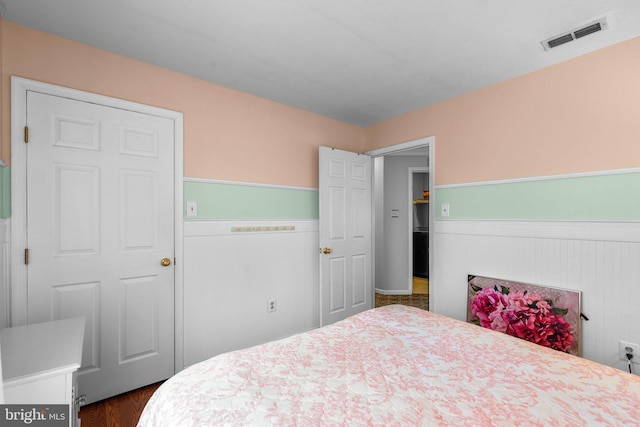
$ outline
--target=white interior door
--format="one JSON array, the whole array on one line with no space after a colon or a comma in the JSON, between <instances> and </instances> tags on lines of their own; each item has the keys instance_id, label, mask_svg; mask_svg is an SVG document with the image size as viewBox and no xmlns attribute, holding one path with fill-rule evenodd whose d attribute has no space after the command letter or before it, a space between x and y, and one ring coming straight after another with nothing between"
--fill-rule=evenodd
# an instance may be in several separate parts
<instances>
[{"instance_id":1,"label":"white interior door","mask_svg":"<svg viewBox=\"0 0 640 427\"><path fill-rule=\"evenodd\" d=\"M319 156L319 201L320 217L319 221L321 308L321 325L330 324L373 307L372 275L371 202L371 156L353 153L326 147L320 147Z\"/></svg>"},{"instance_id":2,"label":"white interior door","mask_svg":"<svg viewBox=\"0 0 640 427\"><path fill-rule=\"evenodd\" d=\"M170 119L51 95L27 91L27 120L29 139L26 150L27 200L27 241L29 252L27 271L27 323L33 323L78 316L86 317L83 363L79 377L79 393L86 395L89 403L167 378L174 373L174 123ZM166 266L160 265L163 258L170 263Z\"/></svg>"}]
</instances>

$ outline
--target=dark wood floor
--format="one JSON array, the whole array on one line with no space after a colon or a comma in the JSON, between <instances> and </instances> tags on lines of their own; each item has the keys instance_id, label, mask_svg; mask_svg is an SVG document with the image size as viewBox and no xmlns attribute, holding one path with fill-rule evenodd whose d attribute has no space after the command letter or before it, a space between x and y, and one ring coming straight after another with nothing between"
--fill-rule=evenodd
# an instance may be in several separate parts
<instances>
[{"instance_id":1,"label":"dark wood floor","mask_svg":"<svg viewBox=\"0 0 640 427\"><path fill-rule=\"evenodd\" d=\"M143 388L108 399L91 404L82 407L79 414L82 427L135 427L138 421L144 407L151 396L161 383L157 383Z\"/></svg>"}]
</instances>

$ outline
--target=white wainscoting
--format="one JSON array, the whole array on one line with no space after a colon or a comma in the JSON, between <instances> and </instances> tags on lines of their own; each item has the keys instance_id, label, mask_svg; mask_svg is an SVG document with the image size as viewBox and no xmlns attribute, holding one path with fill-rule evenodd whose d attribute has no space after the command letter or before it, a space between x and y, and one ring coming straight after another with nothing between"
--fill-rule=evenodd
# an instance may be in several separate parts
<instances>
[{"instance_id":1,"label":"white wainscoting","mask_svg":"<svg viewBox=\"0 0 640 427\"><path fill-rule=\"evenodd\" d=\"M8 219L0 219L0 329L10 326L10 303L11 299L10 290L10 286L11 282L10 277L10 267L11 263L10 254L10 243L9 236L10 224Z\"/></svg>"},{"instance_id":2,"label":"white wainscoting","mask_svg":"<svg viewBox=\"0 0 640 427\"><path fill-rule=\"evenodd\" d=\"M184 364L187 366L221 353L251 346L319 327L318 221L244 221L186 221L184 227ZM271 313L267 312L268 299L277 299L277 310ZM283 230L270 230L269 227L283 226ZM254 231L246 231L246 227L254 227Z\"/></svg>"},{"instance_id":3,"label":"white wainscoting","mask_svg":"<svg viewBox=\"0 0 640 427\"><path fill-rule=\"evenodd\" d=\"M640 343L640 222L585 222L542 221L538 222L512 221L435 221L434 252L435 275L432 279L432 311L463 320L466 316L467 274L473 274L582 291L582 311L591 320L582 322L582 356L607 365L626 370L628 364L618 359L618 340ZM639 364L634 371L640 372Z\"/></svg>"}]
</instances>

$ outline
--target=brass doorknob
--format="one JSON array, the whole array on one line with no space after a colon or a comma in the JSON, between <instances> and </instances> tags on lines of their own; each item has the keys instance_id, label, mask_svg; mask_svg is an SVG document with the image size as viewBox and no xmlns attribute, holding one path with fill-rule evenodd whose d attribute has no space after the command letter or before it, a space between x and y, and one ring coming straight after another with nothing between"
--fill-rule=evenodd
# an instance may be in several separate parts
<instances>
[{"instance_id":1,"label":"brass doorknob","mask_svg":"<svg viewBox=\"0 0 640 427\"><path fill-rule=\"evenodd\" d=\"M322 248L322 253L326 254L330 254L332 253L332 249L327 247L323 247L325 248Z\"/></svg>"},{"instance_id":2,"label":"brass doorknob","mask_svg":"<svg viewBox=\"0 0 640 427\"><path fill-rule=\"evenodd\" d=\"M168 258L163 258L160 262L161 265L165 267L170 265L171 263L170 259Z\"/></svg>"}]
</instances>

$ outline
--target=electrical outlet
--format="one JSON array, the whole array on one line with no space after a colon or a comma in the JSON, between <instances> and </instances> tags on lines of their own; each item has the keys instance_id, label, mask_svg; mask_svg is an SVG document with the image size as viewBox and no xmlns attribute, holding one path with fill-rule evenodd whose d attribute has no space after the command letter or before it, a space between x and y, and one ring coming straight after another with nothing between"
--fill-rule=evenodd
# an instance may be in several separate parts
<instances>
[{"instance_id":1,"label":"electrical outlet","mask_svg":"<svg viewBox=\"0 0 640 427\"><path fill-rule=\"evenodd\" d=\"M631 358L632 363L640 364L640 344L623 341L619 341L619 354L620 360L627 362L628 360L626 354L630 352L633 356L632 360Z\"/></svg>"},{"instance_id":2,"label":"electrical outlet","mask_svg":"<svg viewBox=\"0 0 640 427\"><path fill-rule=\"evenodd\" d=\"M275 312L277 308L277 301L275 298L273 299L268 300L268 304L267 311L268 313Z\"/></svg>"}]
</instances>

